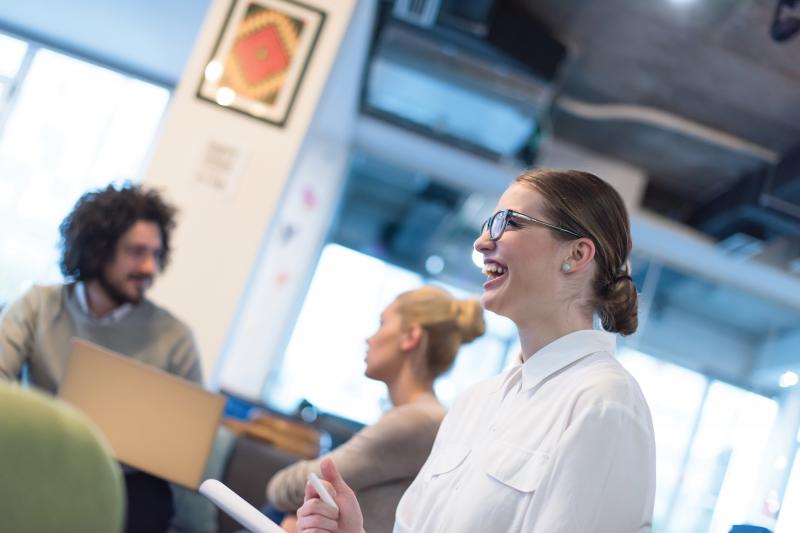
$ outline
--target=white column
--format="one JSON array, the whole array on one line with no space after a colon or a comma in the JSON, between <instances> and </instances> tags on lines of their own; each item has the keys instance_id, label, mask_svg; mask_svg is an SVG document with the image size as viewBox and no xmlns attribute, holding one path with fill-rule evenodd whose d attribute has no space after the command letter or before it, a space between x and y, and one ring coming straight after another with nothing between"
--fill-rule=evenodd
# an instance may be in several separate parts
<instances>
[{"instance_id":1,"label":"white column","mask_svg":"<svg viewBox=\"0 0 800 533\"><path fill-rule=\"evenodd\" d=\"M174 235L174 259L153 290L153 297L187 322L195 333L202 353L202 362L207 380L217 362L259 255L268 229L297 165L302 146L308 146L309 127L352 18L355 0L304 0L303 5L324 12L324 20L307 62L287 119L280 126L197 97L208 64L226 27L238 27L236 16L229 19L230 0L214 0L188 65L176 92L144 180L145 184L163 189L180 210L178 226ZM304 9L300 4L282 0L261 0L259 4L288 12ZM249 5L239 0L233 8ZM316 153L305 152L304 157L316 157ZM300 263L309 259L298 257L293 262ZM303 31L314 26L309 22ZM330 176L320 175L320 181Z\"/></svg>"},{"instance_id":2,"label":"white column","mask_svg":"<svg viewBox=\"0 0 800 533\"><path fill-rule=\"evenodd\" d=\"M223 356L218 363L214 385L252 400L260 400L268 373L279 365L337 208L348 169L355 123L357 116L361 80L371 37L376 5L372 0L362 0L356 8L345 39L292 173L283 199L277 209L240 307L238 317L230 331Z\"/></svg>"}]
</instances>

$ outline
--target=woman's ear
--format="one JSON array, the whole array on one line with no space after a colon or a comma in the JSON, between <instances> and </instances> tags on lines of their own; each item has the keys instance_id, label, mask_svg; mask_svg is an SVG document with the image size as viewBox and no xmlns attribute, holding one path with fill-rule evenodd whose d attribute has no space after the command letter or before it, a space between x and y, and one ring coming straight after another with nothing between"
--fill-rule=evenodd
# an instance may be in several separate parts
<instances>
[{"instance_id":1,"label":"woman's ear","mask_svg":"<svg viewBox=\"0 0 800 533\"><path fill-rule=\"evenodd\" d=\"M583 237L569 242L569 246L568 255L564 262L569 264L568 272L578 272L587 268L595 256L596 250L594 242L591 239Z\"/></svg>"},{"instance_id":2,"label":"woman's ear","mask_svg":"<svg viewBox=\"0 0 800 533\"><path fill-rule=\"evenodd\" d=\"M401 338L400 348L404 351L409 351L413 350L419 346L422 340L423 334L423 328L418 324L415 323L408 326Z\"/></svg>"}]
</instances>

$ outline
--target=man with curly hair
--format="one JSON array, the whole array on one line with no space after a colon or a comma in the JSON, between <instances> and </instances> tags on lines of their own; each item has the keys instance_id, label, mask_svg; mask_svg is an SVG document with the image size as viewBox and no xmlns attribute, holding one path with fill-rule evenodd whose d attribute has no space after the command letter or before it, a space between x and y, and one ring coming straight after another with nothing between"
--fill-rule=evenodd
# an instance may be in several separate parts
<instances>
[{"instance_id":1,"label":"man with curly hair","mask_svg":"<svg viewBox=\"0 0 800 533\"><path fill-rule=\"evenodd\" d=\"M128 184L121 187L112 186L84 194L61 224L61 268L66 283L52 286L35 286L4 311L0 318L0 379L15 380L20 378L23 367L27 367L27 379L33 386L55 394L64 375L72 336L84 339L197 383L202 380L198 351L191 331L184 323L145 297L155 277L167 265L170 254L170 236L175 224L175 209L163 201L157 192ZM129 517L126 531L165 531L172 514L172 501L169 487L164 481L137 471L126 471Z\"/></svg>"}]
</instances>

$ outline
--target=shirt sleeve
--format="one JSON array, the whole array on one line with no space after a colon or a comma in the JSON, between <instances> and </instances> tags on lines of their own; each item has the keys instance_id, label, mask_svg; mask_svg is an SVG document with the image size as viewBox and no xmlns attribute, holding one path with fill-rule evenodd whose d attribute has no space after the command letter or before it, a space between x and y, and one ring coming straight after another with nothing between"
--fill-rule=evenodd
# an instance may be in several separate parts
<instances>
[{"instance_id":1,"label":"shirt sleeve","mask_svg":"<svg viewBox=\"0 0 800 533\"><path fill-rule=\"evenodd\" d=\"M33 343L34 329L36 310L34 291L31 291L22 298L13 303L0 314L0 379L9 380L18 380L22 366L30 355Z\"/></svg>"},{"instance_id":2,"label":"shirt sleeve","mask_svg":"<svg viewBox=\"0 0 800 533\"><path fill-rule=\"evenodd\" d=\"M384 415L377 423L358 432L349 440L328 454L333 460L346 483L356 492L379 484L415 476L428 456L432 440L440 421L422 409L410 405L393 409ZM310 461L301 461L281 470L272 477L267 486L267 499L278 509L285 512L295 512L302 504L308 472L320 473L319 464L322 458Z\"/></svg>"},{"instance_id":3,"label":"shirt sleeve","mask_svg":"<svg viewBox=\"0 0 800 533\"><path fill-rule=\"evenodd\" d=\"M553 463L548 476L541 481L521 529L533 533L636 533L649 531L655 491L655 450L652 429L623 404L605 402L591 407L572 423L564 434L551 459Z\"/></svg>"}]
</instances>

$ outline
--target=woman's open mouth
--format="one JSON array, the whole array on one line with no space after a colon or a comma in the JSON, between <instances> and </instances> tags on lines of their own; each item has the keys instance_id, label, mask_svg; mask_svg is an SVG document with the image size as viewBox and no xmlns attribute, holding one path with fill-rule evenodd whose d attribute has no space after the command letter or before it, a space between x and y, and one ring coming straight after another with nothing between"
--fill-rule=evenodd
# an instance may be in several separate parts
<instances>
[{"instance_id":1,"label":"woman's open mouth","mask_svg":"<svg viewBox=\"0 0 800 533\"><path fill-rule=\"evenodd\" d=\"M497 284L501 283L501 279L505 276L508 270L506 266L495 262L485 262L482 271L487 276L487 280L482 287L487 288Z\"/></svg>"}]
</instances>

